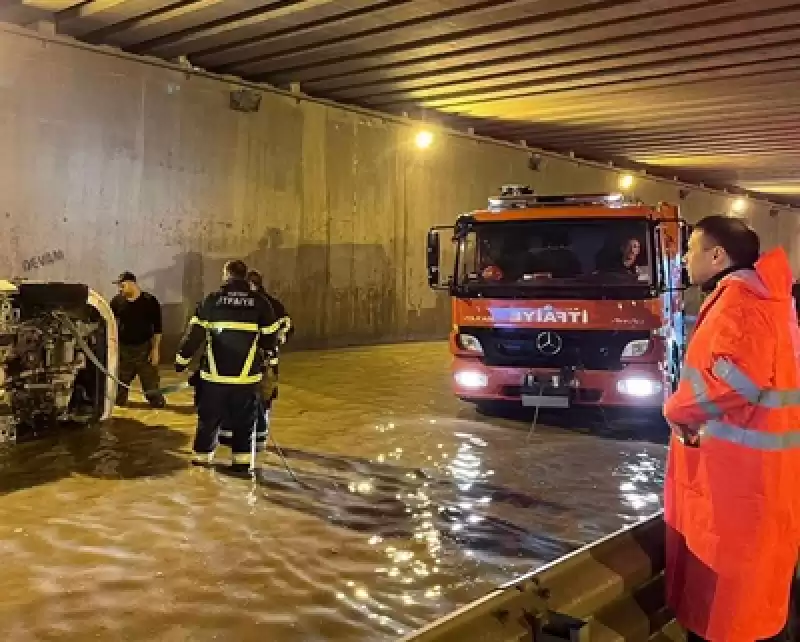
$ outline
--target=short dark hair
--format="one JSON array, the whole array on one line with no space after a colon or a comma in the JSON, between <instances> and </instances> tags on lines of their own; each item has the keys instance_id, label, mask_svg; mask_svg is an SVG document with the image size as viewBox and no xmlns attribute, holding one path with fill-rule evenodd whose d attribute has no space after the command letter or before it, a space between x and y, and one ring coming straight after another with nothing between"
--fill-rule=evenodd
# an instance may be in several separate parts
<instances>
[{"instance_id":1,"label":"short dark hair","mask_svg":"<svg viewBox=\"0 0 800 642\"><path fill-rule=\"evenodd\" d=\"M257 270L250 270L247 274L247 280L253 285L257 288L263 288L263 277L261 273Z\"/></svg>"},{"instance_id":2,"label":"short dark hair","mask_svg":"<svg viewBox=\"0 0 800 642\"><path fill-rule=\"evenodd\" d=\"M756 232L742 219L720 215L712 215L702 219L694 226L694 230L700 230L714 245L718 245L724 249L735 266L751 266L758 260L760 252L760 241Z\"/></svg>"},{"instance_id":3,"label":"short dark hair","mask_svg":"<svg viewBox=\"0 0 800 642\"><path fill-rule=\"evenodd\" d=\"M233 260L227 262L224 269L227 275L231 278L245 280L247 277L247 266L242 260Z\"/></svg>"}]
</instances>

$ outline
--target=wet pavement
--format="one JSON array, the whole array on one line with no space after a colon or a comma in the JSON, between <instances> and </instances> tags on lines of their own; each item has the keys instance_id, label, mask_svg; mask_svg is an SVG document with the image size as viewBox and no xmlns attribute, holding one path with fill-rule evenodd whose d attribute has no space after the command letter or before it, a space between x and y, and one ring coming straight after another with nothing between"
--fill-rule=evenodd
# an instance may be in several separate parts
<instances>
[{"instance_id":1,"label":"wet pavement","mask_svg":"<svg viewBox=\"0 0 800 642\"><path fill-rule=\"evenodd\" d=\"M564 427L545 415L531 434L528 417L494 418L482 416L450 396L446 345L437 343L286 354L272 429L300 482L292 481L274 454L261 454L264 465L256 481L229 476L222 465L200 470L187 464L195 420L188 392L172 396L170 409L125 408L106 424L0 452L0 547L3 569L0 633L13 642L48 640L295 642L392 640L486 593L493 587L659 509L666 436L661 424L580 416Z\"/></svg>"}]
</instances>

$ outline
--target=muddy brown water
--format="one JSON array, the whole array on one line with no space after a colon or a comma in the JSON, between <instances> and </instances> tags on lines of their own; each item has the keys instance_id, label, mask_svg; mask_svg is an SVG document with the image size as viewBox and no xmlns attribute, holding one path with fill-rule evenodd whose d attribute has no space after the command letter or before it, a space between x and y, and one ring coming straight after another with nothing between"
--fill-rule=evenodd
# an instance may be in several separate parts
<instances>
[{"instance_id":1,"label":"muddy brown water","mask_svg":"<svg viewBox=\"0 0 800 642\"><path fill-rule=\"evenodd\" d=\"M286 355L272 430L300 481L294 484L274 455L260 455L264 465L256 481L232 477L223 466L199 470L186 464L195 420L187 393L172 396L169 410L122 409L107 424L0 451L0 550L2 557L0 632L8 641L61 640L236 641L390 641L486 593L497 585L660 509L665 448L656 425L619 429L609 424L539 425L529 438L526 420L482 417L450 396L446 347L438 343L409 345Z\"/></svg>"}]
</instances>

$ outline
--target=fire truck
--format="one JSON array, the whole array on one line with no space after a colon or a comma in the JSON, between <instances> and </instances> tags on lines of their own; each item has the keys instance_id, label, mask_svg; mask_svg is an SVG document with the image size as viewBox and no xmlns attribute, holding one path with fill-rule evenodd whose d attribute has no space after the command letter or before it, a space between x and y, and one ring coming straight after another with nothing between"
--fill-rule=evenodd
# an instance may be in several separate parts
<instances>
[{"instance_id":1,"label":"fire truck","mask_svg":"<svg viewBox=\"0 0 800 642\"><path fill-rule=\"evenodd\" d=\"M459 215L454 225L432 227L427 236L428 283L432 289L449 291L452 303L452 327L449 338L454 394L486 411L504 402L540 408L568 408L575 406L658 408L677 384L687 338L684 326L684 291L688 285L682 259L690 228L680 217L679 207L666 203L647 205L618 194L538 195L525 186L504 186L499 196L490 198L488 208Z\"/></svg>"}]
</instances>

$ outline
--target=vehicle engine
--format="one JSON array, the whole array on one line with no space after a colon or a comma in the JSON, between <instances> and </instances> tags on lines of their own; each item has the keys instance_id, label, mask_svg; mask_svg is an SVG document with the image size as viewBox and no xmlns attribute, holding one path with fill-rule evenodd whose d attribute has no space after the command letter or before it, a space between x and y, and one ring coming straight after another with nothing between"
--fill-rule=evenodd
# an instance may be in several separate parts
<instances>
[{"instance_id":1,"label":"vehicle engine","mask_svg":"<svg viewBox=\"0 0 800 642\"><path fill-rule=\"evenodd\" d=\"M90 350L101 365L116 374L116 350L110 350L109 338L116 345L116 328L106 302L86 286L79 284L0 281L0 442L26 441L53 430L63 423L89 423L107 418L113 406L109 378L89 357L81 345Z\"/></svg>"}]
</instances>

